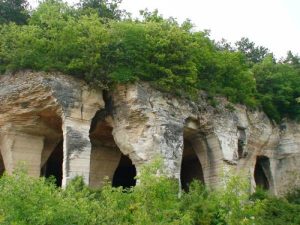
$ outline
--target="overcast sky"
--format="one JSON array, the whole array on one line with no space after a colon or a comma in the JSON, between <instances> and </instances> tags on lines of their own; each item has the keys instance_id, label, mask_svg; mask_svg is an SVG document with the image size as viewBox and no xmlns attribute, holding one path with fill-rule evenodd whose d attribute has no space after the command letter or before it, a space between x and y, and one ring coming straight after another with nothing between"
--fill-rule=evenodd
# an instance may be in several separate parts
<instances>
[{"instance_id":1,"label":"overcast sky","mask_svg":"<svg viewBox=\"0 0 300 225\"><path fill-rule=\"evenodd\" d=\"M274 52L277 58L285 56L287 51L291 50L296 53L300 54L300 0L124 0L121 7L129 11L134 16L138 16L139 10L147 8L150 10L158 9L160 13L167 17L171 16L176 18L181 22L188 18L195 24L197 30L202 30L207 29L211 30L211 38L218 40L224 38L233 43L243 37L247 37L258 45L262 45ZM78 0L67 0L71 3L78 2ZM34 4L38 0L28 0Z\"/></svg>"}]
</instances>

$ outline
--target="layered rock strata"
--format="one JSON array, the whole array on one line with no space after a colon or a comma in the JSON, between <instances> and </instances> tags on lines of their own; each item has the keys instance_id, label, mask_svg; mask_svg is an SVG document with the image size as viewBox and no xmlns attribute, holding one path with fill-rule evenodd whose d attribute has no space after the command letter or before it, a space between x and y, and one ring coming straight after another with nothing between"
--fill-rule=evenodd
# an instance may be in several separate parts
<instances>
[{"instance_id":1,"label":"layered rock strata","mask_svg":"<svg viewBox=\"0 0 300 225\"><path fill-rule=\"evenodd\" d=\"M0 174L4 169L11 174L21 163L26 164L29 175L36 176L61 174L61 183L64 187L71 179L78 175L83 176L85 182L93 187L100 187L106 178L114 183L133 184L126 179L134 174L139 173L141 166L159 156L163 159L163 168L166 174L179 180L184 189L193 178L200 180L209 186L214 187L222 184L228 171L239 171L248 178L253 190L257 184L276 194L282 194L293 185L299 185L300 147L300 126L296 122L284 120L279 126L272 122L263 112L250 110L241 105L232 105L220 97L218 107L213 107L209 105L204 94L194 101L187 100L157 91L145 83L118 85L111 91L105 91L94 88L82 81L62 74L48 73L21 72L14 75L8 75L0 77Z\"/></svg>"}]
</instances>

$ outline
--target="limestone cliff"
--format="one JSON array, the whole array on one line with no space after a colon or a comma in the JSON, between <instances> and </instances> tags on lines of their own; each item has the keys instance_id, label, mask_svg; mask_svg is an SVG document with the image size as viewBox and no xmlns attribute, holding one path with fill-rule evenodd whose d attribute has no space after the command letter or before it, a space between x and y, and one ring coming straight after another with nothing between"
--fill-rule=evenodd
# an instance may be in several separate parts
<instances>
[{"instance_id":1,"label":"limestone cliff","mask_svg":"<svg viewBox=\"0 0 300 225\"><path fill-rule=\"evenodd\" d=\"M223 99L219 99L220 103L216 108L208 104L204 95L194 102L160 92L143 83L116 86L112 91L104 91L95 89L84 82L62 74L22 72L14 75L0 77L0 174L4 169L10 174L22 160L25 163L31 176L54 175L59 179L58 184L66 185L70 179L77 175L83 176L86 183L93 187L101 186L105 176L115 185L135 185L133 178L139 171L141 166L159 155L163 158L165 173L181 181L184 189L192 179L199 179L207 185L214 187L222 183L223 176L228 170L241 171L248 177L253 189L258 184L276 194L284 193L291 185L299 184L300 148L300 125L292 121L285 120L282 124L276 125L262 112L249 110L241 105L231 105Z\"/></svg>"}]
</instances>

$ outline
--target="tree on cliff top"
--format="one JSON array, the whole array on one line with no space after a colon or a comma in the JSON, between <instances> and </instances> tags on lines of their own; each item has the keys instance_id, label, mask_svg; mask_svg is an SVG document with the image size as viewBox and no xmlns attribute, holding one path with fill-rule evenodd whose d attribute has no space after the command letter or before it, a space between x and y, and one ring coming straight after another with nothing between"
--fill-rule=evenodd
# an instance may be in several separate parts
<instances>
[{"instance_id":1,"label":"tree on cliff top","mask_svg":"<svg viewBox=\"0 0 300 225\"><path fill-rule=\"evenodd\" d=\"M28 4L27 0L0 0L0 24L8 23L10 22L14 22L17 24L26 24L27 20L29 17L29 10L28 12L29 2Z\"/></svg>"},{"instance_id":2,"label":"tree on cliff top","mask_svg":"<svg viewBox=\"0 0 300 225\"><path fill-rule=\"evenodd\" d=\"M235 44L237 48L237 50L243 53L249 61L251 63L257 63L262 62L263 59L269 54L269 50L266 48L262 46L256 46L254 42L251 41L247 38L241 38L241 40L236 42Z\"/></svg>"},{"instance_id":3,"label":"tree on cliff top","mask_svg":"<svg viewBox=\"0 0 300 225\"><path fill-rule=\"evenodd\" d=\"M78 3L79 9L83 14L87 14L96 13L102 18L116 20L121 20L121 19L125 14L126 16L126 11L124 10L119 9L119 5L121 4L122 0L80 0L79 5Z\"/></svg>"}]
</instances>

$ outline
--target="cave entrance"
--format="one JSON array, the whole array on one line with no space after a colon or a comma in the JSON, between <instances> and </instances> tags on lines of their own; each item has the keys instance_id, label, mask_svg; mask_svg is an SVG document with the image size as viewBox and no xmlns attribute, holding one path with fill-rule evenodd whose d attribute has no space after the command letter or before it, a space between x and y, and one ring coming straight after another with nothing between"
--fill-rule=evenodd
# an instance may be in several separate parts
<instances>
[{"instance_id":1,"label":"cave entrance","mask_svg":"<svg viewBox=\"0 0 300 225\"><path fill-rule=\"evenodd\" d=\"M190 183L194 180L198 180L204 184L204 178L202 166L191 143L188 140L184 139L184 147L182 159L181 170L181 183L183 190L188 191Z\"/></svg>"},{"instance_id":2,"label":"cave entrance","mask_svg":"<svg viewBox=\"0 0 300 225\"><path fill-rule=\"evenodd\" d=\"M129 157L122 154L119 164L114 174L112 184L113 187L118 187L129 188L136 185L136 181L135 179L136 173L136 169Z\"/></svg>"},{"instance_id":3,"label":"cave entrance","mask_svg":"<svg viewBox=\"0 0 300 225\"><path fill-rule=\"evenodd\" d=\"M269 178L270 172L270 162L268 157L264 156L257 156L255 168L254 173L254 177L256 184L257 187L260 187L266 190L269 190L270 188Z\"/></svg>"},{"instance_id":4,"label":"cave entrance","mask_svg":"<svg viewBox=\"0 0 300 225\"><path fill-rule=\"evenodd\" d=\"M57 145L45 164L42 169L42 174L47 178L51 176L54 176L56 181L56 185L60 187L62 183L63 173L62 175L63 156L63 141L60 141L58 145Z\"/></svg>"},{"instance_id":5,"label":"cave entrance","mask_svg":"<svg viewBox=\"0 0 300 225\"><path fill-rule=\"evenodd\" d=\"M104 185L107 181L107 180L111 182L113 187L119 187L128 188L136 184L135 178L136 174L136 169L129 157L124 155L120 150L114 140L112 133L113 129L112 124L112 118L106 113L110 110L106 109L98 111L92 121L90 132L90 137L92 145L91 157L90 172L90 186L93 188L98 188Z\"/></svg>"},{"instance_id":6,"label":"cave entrance","mask_svg":"<svg viewBox=\"0 0 300 225\"><path fill-rule=\"evenodd\" d=\"M1 150L0 153L0 178L2 176L5 170L4 162L1 154Z\"/></svg>"}]
</instances>

